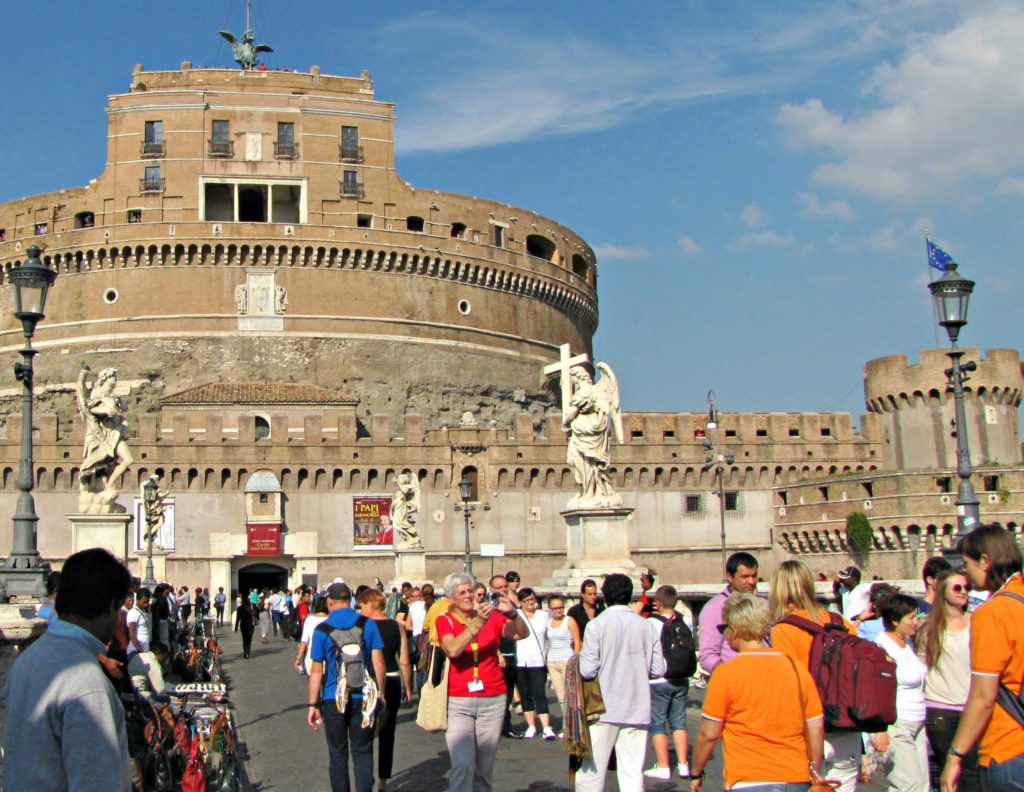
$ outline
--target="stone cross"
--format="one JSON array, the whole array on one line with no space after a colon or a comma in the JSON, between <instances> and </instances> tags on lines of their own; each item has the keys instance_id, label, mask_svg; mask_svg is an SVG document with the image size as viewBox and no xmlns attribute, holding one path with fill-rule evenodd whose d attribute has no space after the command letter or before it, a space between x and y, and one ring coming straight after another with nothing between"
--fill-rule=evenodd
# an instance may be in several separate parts
<instances>
[{"instance_id":1,"label":"stone cross","mask_svg":"<svg viewBox=\"0 0 1024 792\"><path fill-rule=\"evenodd\" d=\"M572 366L587 363L589 359L586 352L572 357L569 344L563 344L559 347L560 353L559 362L544 367L544 375L550 375L556 373L560 374L561 397L562 403L561 407L563 416L568 409L572 394L572 387L569 372Z\"/></svg>"}]
</instances>

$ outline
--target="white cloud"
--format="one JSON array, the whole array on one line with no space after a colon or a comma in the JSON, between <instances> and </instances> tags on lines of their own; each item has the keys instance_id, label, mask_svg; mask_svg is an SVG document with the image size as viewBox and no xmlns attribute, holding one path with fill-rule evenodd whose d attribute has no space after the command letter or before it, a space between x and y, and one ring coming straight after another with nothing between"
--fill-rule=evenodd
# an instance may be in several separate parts
<instances>
[{"instance_id":1,"label":"white cloud","mask_svg":"<svg viewBox=\"0 0 1024 792\"><path fill-rule=\"evenodd\" d=\"M962 190L978 179L1004 178L1024 165L1024 148L1019 143L1020 129L1024 127L1024 83L1018 77L1024 70L1024 8L1007 6L970 18L944 33L910 36L901 62L877 66L864 89L864 96L875 99L875 106L846 116L827 108L819 98L783 106L778 116L790 142L798 148L819 148L831 155L831 161L819 165L812 175L817 182L850 189L885 200L910 201L926 196L963 200Z\"/></svg>"},{"instance_id":2,"label":"white cloud","mask_svg":"<svg viewBox=\"0 0 1024 792\"><path fill-rule=\"evenodd\" d=\"M1002 195L1024 195L1024 179L1018 178L1007 178L999 182L996 189L997 194Z\"/></svg>"},{"instance_id":3,"label":"white cloud","mask_svg":"<svg viewBox=\"0 0 1024 792\"><path fill-rule=\"evenodd\" d=\"M677 247L680 249L684 256L693 256L701 254L702 250L700 246L689 236L681 236L677 242Z\"/></svg>"},{"instance_id":4,"label":"white cloud","mask_svg":"<svg viewBox=\"0 0 1024 792\"><path fill-rule=\"evenodd\" d=\"M762 226L766 224L768 220L768 216L764 209L754 202L745 206L741 213L742 222L749 228L754 228Z\"/></svg>"},{"instance_id":5,"label":"white cloud","mask_svg":"<svg viewBox=\"0 0 1024 792\"><path fill-rule=\"evenodd\" d=\"M798 197L801 205L801 214L808 216L834 218L845 220L851 219L853 215L852 210L847 202L838 200L822 203L818 196L812 193L800 193Z\"/></svg>"},{"instance_id":6,"label":"white cloud","mask_svg":"<svg viewBox=\"0 0 1024 792\"><path fill-rule=\"evenodd\" d=\"M896 250L900 247L900 238L903 233L902 227L898 224L890 224L874 231L869 235L868 242L869 249L882 252L892 252Z\"/></svg>"},{"instance_id":7,"label":"white cloud","mask_svg":"<svg viewBox=\"0 0 1024 792\"><path fill-rule=\"evenodd\" d=\"M741 250L756 247L791 247L795 241L794 234L781 235L774 231L768 230L744 235L726 244L728 250Z\"/></svg>"},{"instance_id":8,"label":"white cloud","mask_svg":"<svg viewBox=\"0 0 1024 792\"><path fill-rule=\"evenodd\" d=\"M613 260L636 260L648 258L649 253L645 247L631 247L606 244L594 246L594 251L598 259Z\"/></svg>"}]
</instances>

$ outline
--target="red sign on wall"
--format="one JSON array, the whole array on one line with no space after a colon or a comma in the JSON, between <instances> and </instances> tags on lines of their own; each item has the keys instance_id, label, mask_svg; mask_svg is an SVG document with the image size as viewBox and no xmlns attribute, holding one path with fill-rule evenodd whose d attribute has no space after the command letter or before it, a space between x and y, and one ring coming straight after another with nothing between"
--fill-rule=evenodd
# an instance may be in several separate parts
<instances>
[{"instance_id":1,"label":"red sign on wall","mask_svg":"<svg viewBox=\"0 0 1024 792\"><path fill-rule=\"evenodd\" d=\"M280 523L249 523L247 527L247 556L280 556Z\"/></svg>"}]
</instances>

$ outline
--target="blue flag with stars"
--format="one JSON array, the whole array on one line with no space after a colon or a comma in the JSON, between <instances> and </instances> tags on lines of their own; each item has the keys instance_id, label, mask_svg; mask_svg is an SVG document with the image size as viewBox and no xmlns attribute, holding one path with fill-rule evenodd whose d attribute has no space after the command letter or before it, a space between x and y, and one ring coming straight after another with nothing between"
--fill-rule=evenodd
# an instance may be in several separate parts
<instances>
[{"instance_id":1,"label":"blue flag with stars","mask_svg":"<svg viewBox=\"0 0 1024 792\"><path fill-rule=\"evenodd\" d=\"M944 273L950 267L946 265L956 265L952 257L926 237L927 253L929 266Z\"/></svg>"}]
</instances>

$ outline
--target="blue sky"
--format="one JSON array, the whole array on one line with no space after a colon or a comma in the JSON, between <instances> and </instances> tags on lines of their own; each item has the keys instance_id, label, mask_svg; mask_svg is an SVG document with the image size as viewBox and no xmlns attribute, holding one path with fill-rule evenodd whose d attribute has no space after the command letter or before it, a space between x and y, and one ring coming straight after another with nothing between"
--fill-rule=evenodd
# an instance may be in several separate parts
<instances>
[{"instance_id":1,"label":"blue sky","mask_svg":"<svg viewBox=\"0 0 1024 792\"><path fill-rule=\"evenodd\" d=\"M598 253L601 322L594 351L617 371L627 410L703 410L711 387L722 410L863 411L862 365L876 356L917 353L936 344L923 237L926 229L977 283L963 345L1018 348L1024 189L1024 3L909 1L850 2L486 2L351 4L254 0L252 17L258 40L274 47L266 65L349 75L370 69L378 98L396 103L398 172L414 186L483 196L531 209L564 223L585 237ZM0 149L0 201L86 183L104 167L105 96L126 90L134 63L153 69L175 68L184 59L203 66L233 66L229 48L216 31L244 28L245 0L170 3L96 0L86 3L5 3L0 28L5 79L4 144Z\"/></svg>"}]
</instances>

